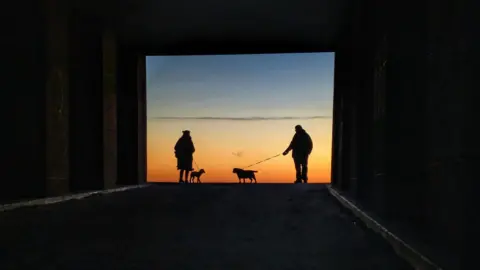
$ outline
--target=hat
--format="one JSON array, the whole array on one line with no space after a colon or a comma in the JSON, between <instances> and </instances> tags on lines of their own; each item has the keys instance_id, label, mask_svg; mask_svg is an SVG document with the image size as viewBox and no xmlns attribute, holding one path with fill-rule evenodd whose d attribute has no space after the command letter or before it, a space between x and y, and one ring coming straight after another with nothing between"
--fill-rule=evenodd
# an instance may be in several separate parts
<instances>
[{"instance_id":1,"label":"hat","mask_svg":"<svg viewBox=\"0 0 480 270\"><path fill-rule=\"evenodd\" d=\"M190 131L188 130L183 130L182 132L185 134L190 134Z\"/></svg>"}]
</instances>

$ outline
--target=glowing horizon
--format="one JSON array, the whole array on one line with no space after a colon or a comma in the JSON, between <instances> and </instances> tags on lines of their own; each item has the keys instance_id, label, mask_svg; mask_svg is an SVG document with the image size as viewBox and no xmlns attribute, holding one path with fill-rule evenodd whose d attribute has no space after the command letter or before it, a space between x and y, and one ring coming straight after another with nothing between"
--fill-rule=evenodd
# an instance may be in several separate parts
<instances>
[{"instance_id":1,"label":"glowing horizon","mask_svg":"<svg viewBox=\"0 0 480 270\"><path fill-rule=\"evenodd\" d=\"M202 183L215 182L236 183L239 179L231 172L234 167L242 168L283 152L288 145L294 133L294 125L301 124L313 139L314 149L309 160L309 182L324 183L330 182L330 171L332 123L331 119L333 92L333 53L318 53L314 54L295 54L188 56L147 57L147 181L152 182L178 182L178 174L173 147L184 129L190 130L196 148L194 168L197 169L196 164L207 172L202 177ZM249 168L258 171L257 176L259 183L292 183L295 177L293 161L290 155L280 156Z\"/></svg>"}]
</instances>

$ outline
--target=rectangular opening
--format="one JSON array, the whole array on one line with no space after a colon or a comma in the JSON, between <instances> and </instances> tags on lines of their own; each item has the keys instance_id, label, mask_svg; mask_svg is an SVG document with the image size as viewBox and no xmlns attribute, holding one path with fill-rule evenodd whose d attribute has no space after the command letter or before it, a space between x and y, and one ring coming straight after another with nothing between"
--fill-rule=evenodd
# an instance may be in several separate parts
<instances>
[{"instance_id":1,"label":"rectangular opening","mask_svg":"<svg viewBox=\"0 0 480 270\"><path fill-rule=\"evenodd\" d=\"M301 53L267 54L163 56L147 56L147 182L179 182L179 172L176 167L177 162L174 153L174 146L184 130L190 130L195 147L193 169L203 168L206 172L202 177L203 183L238 183L238 177L231 172L234 167L243 168L281 153L286 149L293 137L295 125L301 125L311 136L314 146L309 159L308 173L309 183L329 183L331 166L332 120L333 103L334 53ZM258 170L257 177L258 183L292 183L295 179L295 169L291 154L279 156L248 168Z\"/></svg>"}]
</instances>

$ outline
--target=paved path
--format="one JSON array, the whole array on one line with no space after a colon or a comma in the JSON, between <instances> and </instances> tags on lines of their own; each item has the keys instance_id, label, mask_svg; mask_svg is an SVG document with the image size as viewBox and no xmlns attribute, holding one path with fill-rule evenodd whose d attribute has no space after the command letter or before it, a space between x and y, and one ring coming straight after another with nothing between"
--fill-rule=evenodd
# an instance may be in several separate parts
<instances>
[{"instance_id":1,"label":"paved path","mask_svg":"<svg viewBox=\"0 0 480 270\"><path fill-rule=\"evenodd\" d=\"M140 189L98 196L51 205L19 209L0 213L0 269L149 269L223 269L227 270L234 269L325 269L340 270L344 269L389 270L411 269L380 237L360 226L353 216L339 205L323 185L269 185L265 184L249 185L204 185L158 185Z\"/></svg>"}]
</instances>

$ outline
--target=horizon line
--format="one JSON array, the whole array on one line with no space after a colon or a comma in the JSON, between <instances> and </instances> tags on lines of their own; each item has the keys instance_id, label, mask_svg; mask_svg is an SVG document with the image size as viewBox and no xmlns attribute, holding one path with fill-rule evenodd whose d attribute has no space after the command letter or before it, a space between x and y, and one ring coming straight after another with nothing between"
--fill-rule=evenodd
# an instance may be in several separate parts
<instances>
[{"instance_id":1,"label":"horizon line","mask_svg":"<svg viewBox=\"0 0 480 270\"><path fill-rule=\"evenodd\" d=\"M307 116L295 117L291 116L277 117L224 117L211 117L207 116L197 117L184 117L164 116L164 117L161 116L157 117L149 117L148 120L206 120L229 121L267 121L290 120L300 120L323 119L331 119L333 116Z\"/></svg>"}]
</instances>

